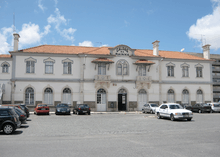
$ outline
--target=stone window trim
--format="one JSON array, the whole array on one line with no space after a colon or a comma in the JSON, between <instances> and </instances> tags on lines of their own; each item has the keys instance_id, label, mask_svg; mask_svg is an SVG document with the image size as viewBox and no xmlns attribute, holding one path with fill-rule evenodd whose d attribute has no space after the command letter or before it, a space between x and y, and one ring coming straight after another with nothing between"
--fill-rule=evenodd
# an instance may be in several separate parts
<instances>
[{"instance_id":1,"label":"stone window trim","mask_svg":"<svg viewBox=\"0 0 220 157\"><path fill-rule=\"evenodd\" d=\"M120 60L118 60L116 64L116 75L119 76L129 76L129 64L126 60L122 59ZM119 68L121 68L121 70L119 73ZM126 74L125 71L125 67L126 69Z\"/></svg>"},{"instance_id":2,"label":"stone window trim","mask_svg":"<svg viewBox=\"0 0 220 157\"><path fill-rule=\"evenodd\" d=\"M5 61L5 63L4 61L1 65L2 69L2 73L9 73L9 69L10 65L9 63Z\"/></svg>"},{"instance_id":3,"label":"stone window trim","mask_svg":"<svg viewBox=\"0 0 220 157\"><path fill-rule=\"evenodd\" d=\"M35 59L31 57L28 58L24 60L25 64L27 61L32 61L36 63L37 63L37 59Z\"/></svg>"},{"instance_id":4,"label":"stone window trim","mask_svg":"<svg viewBox=\"0 0 220 157\"><path fill-rule=\"evenodd\" d=\"M195 65L195 68L200 67L203 69L205 67L201 64L199 63Z\"/></svg>"},{"instance_id":5,"label":"stone window trim","mask_svg":"<svg viewBox=\"0 0 220 157\"><path fill-rule=\"evenodd\" d=\"M55 62L55 60L50 58L49 56L48 58L43 60L44 63L45 63L45 74L53 74L54 73L54 66L53 66ZM47 70L48 70L47 66L49 67L50 66L52 67L52 70L49 70L49 72ZM52 62L52 64L51 65L46 65L48 63ZM50 68L49 69L50 69Z\"/></svg>"},{"instance_id":6,"label":"stone window trim","mask_svg":"<svg viewBox=\"0 0 220 157\"><path fill-rule=\"evenodd\" d=\"M167 77L174 77L175 76L174 72L175 64L171 62L170 62L166 64L167 70Z\"/></svg>"}]
</instances>

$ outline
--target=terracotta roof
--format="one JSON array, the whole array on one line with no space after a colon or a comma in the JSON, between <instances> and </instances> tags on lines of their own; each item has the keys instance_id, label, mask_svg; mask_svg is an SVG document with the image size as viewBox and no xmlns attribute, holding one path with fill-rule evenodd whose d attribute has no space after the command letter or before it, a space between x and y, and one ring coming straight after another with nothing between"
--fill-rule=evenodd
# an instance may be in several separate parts
<instances>
[{"instance_id":1,"label":"terracotta roof","mask_svg":"<svg viewBox=\"0 0 220 157\"><path fill-rule=\"evenodd\" d=\"M11 55L7 54L0 54L0 58L11 58Z\"/></svg>"},{"instance_id":2,"label":"terracotta roof","mask_svg":"<svg viewBox=\"0 0 220 157\"><path fill-rule=\"evenodd\" d=\"M32 53L42 53L61 54L83 54L102 55L110 55L110 50L108 49L113 47L90 47L76 46L72 46L54 45L41 45L39 46L20 50L17 52ZM153 50L145 49L146 50L140 49L136 49L135 52L135 56L146 57L159 57L168 58L179 59L206 60L206 59L188 54L182 52L174 51L167 51L159 50L159 56L154 56L153 54Z\"/></svg>"},{"instance_id":3,"label":"terracotta roof","mask_svg":"<svg viewBox=\"0 0 220 157\"><path fill-rule=\"evenodd\" d=\"M106 58L98 58L90 62L96 63L94 62L104 62L109 63L113 63L115 62L111 60Z\"/></svg>"},{"instance_id":4,"label":"terracotta roof","mask_svg":"<svg viewBox=\"0 0 220 157\"><path fill-rule=\"evenodd\" d=\"M141 60L137 60L137 61L133 63L135 64L156 64L154 62L142 59Z\"/></svg>"}]
</instances>

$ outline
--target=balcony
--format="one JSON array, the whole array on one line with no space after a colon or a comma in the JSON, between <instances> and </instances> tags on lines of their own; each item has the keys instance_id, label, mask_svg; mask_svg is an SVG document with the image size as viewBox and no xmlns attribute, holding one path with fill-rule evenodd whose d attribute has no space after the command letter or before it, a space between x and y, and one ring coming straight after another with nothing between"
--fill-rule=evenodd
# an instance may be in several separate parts
<instances>
[{"instance_id":1,"label":"balcony","mask_svg":"<svg viewBox=\"0 0 220 157\"><path fill-rule=\"evenodd\" d=\"M152 77L150 76L137 76L136 79L136 88L138 88L142 87L143 88L145 86L147 86L149 90L152 82Z\"/></svg>"},{"instance_id":2,"label":"balcony","mask_svg":"<svg viewBox=\"0 0 220 157\"><path fill-rule=\"evenodd\" d=\"M213 87L213 92L215 92L219 91L220 93L220 87Z\"/></svg>"},{"instance_id":3,"label":"balcony","mask_svg":"<svg viewBox=\"0 0 220 157\"><path fill-rule=\"evenodd\" d=\"M109 75L95 75L95 81L94 79L95 87L100 86L107 86L105 87L109 88L111 81L111 76Z\"/></svg>"}]
</instances>

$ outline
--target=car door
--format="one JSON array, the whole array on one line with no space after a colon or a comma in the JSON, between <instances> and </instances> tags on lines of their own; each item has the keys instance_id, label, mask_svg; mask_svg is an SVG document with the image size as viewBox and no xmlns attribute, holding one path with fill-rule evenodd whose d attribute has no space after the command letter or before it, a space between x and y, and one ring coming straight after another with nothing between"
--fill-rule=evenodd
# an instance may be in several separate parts
<instances>
[{"instance_id":1,"label":"car door","mask_svg":"<svg viewBox=\"0 0 220 157\"><path fill-rule=\"evenodd\" d=\"M150 106L148 103L146 106L146 112L151 112L149 110Z\"/></svg>"},{"instance_id":2,"label":"car door","mask_svg":"<svg viewBox=\"0 0 220 157\"><path fill-rule=\"evenodd\" d=\"M159 112L162 117L166 116L165 115L165 111L164 111L166 107L166 105L162 105L159 109Z\"/></svg>"},{"instance_id":3,"label":"car door","mask_svg":"<svg viewBox=\"0 0 220 157\"><path fill-rule=\"evenodd\" d=\"M147 105L146 103L143 107L143 111L146 112L146 109Z\"/></svg>"},{"instance_id":4,"label":"car door","mask_svg":"<svg viewBox=\"0 0 220 157\"><path fill-rule=\"evenodd\" d=\"M163 112L165 113L163 113L164 117L169 117L169 113L168 110L169 112L168 107L169 106L165 105L164 110Z\"/></svg>"},{"instance_id":5,"label":"car door","mask_svg":"<svg viewBox=\"0 0 220 157\"><path fill-rule=\"evenodd\" d=\"M194 104L196 105L192 106L192 110L193 112L197 112L198 110L198 104Z\"/></svg>"}]
</instances>

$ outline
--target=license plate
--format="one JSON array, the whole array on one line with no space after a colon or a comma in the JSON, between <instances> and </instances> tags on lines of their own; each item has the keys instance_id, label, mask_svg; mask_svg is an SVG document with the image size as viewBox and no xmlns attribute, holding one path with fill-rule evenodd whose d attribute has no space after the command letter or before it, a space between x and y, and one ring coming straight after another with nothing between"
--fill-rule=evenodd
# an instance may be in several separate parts
<instances>
[{"instance_id":1,"label":"license plate","mask_svg":"<svg viewBox=\"0 0 220 157\"><path fill-rule=\"evenodd\" d=\"M62 113L65 113L67 111L62 111Z\"/></svg>"},{"instance_id":2,"label":"license plate","mask_svg":"<svg viewBox=\"0 0 220 157\"><path fill-rule=\"evenodd\" d=\"M83 111L83 113L86 113L88 111Z\"/></svg>"},{"instance_id":3,"label":"license plate","mask_svg":"<svg viewBox=\"0 0 220 157\"><path fill-rule=\"evenodd\" d=\"M40 109L43 110L45 110L45 108Z\"/></svg>"},{"instance_id":4,"label":"license plate","mask_svg":"<svg viewBox=\"0 0 220 157\"><path fill-rule=\"evenodd\" d=\"M184 115L184 117L189 117L189 115Z\"/></svg>"}]
</instances>

